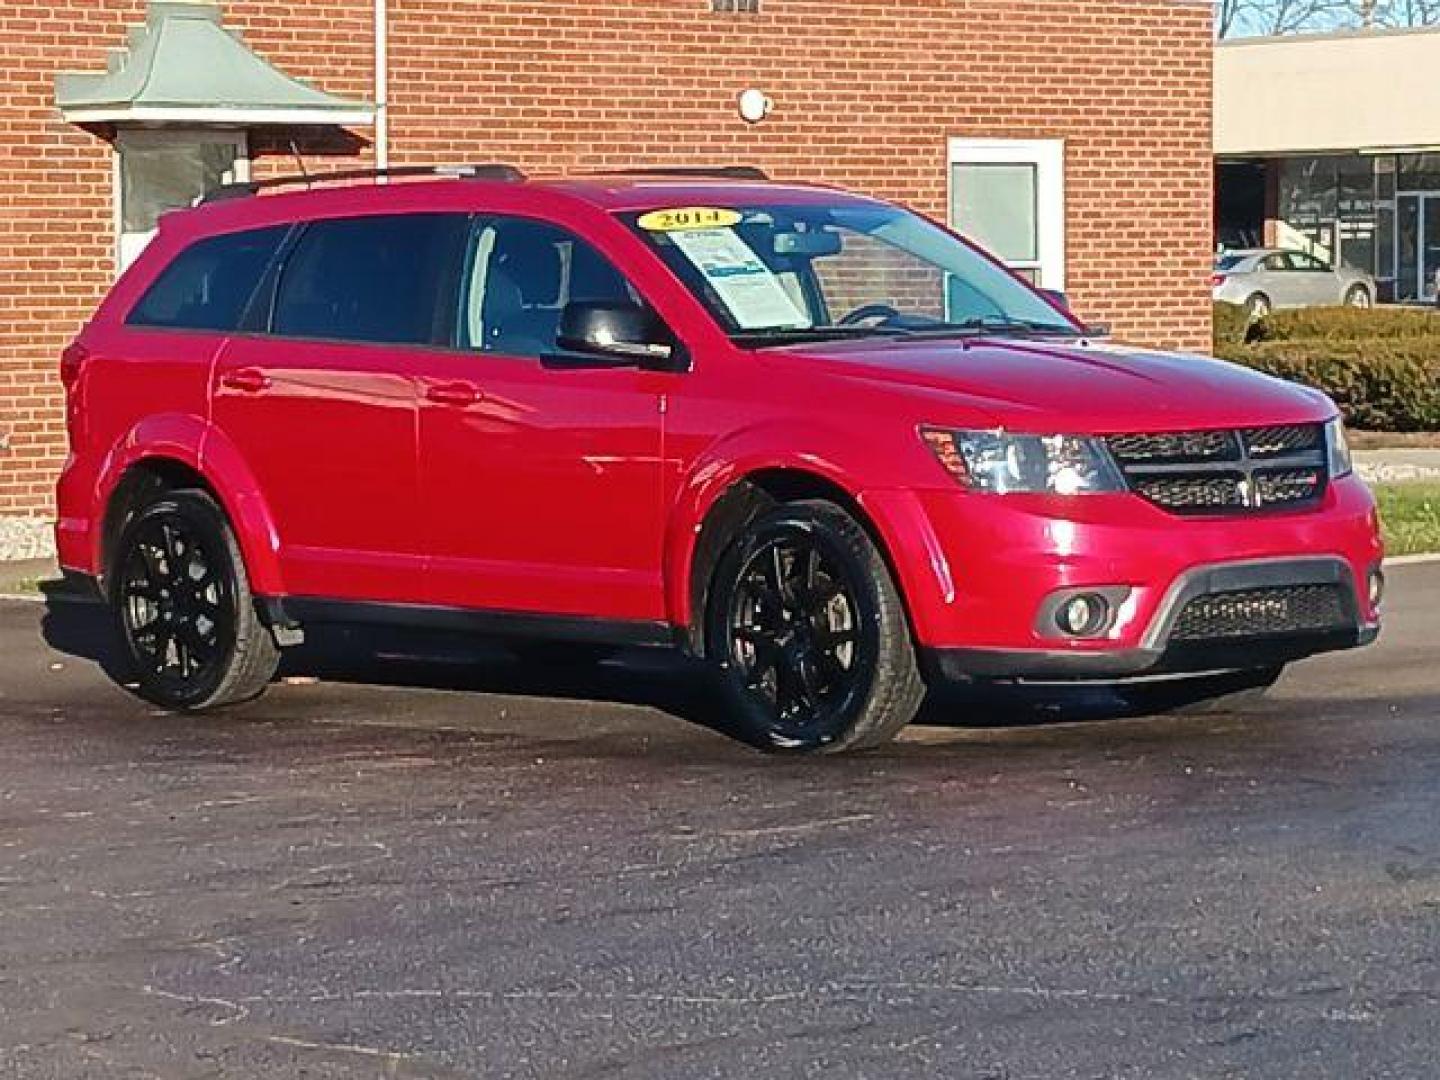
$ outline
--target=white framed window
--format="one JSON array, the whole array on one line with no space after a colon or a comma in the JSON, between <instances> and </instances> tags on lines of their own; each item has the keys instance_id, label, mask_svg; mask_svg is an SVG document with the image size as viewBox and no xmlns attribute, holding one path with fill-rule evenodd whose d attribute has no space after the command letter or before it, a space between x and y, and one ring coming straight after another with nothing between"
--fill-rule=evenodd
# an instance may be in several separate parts
<instances>
[{"instance_id":1,"label":"white framed window","mask_svg":"<svg viewBox=\"0 0 1440 1080\"><path fill-rule=\"evenodd\" d=\"M950 138L948 148L949 215L951 226L1002 260L1005 264L1040 287L1060 291L1065 289L1065 208L1064 141L1060 139L1029 140L960 138Z\"/></svg>"},{"instance_id":2,"label":"white framed window","mask_svg":"<svg viewBox=\"0 0 1440 1080\"><path fill-rule=\"evenodd\" d=\"M123 272L153 238L161 213L192 205L197 198L227 182L249 180L248 140L244 131L193 129L121 129L115 140L114 170L115 246L117 271Z\"/></svg>"}]
</instances>

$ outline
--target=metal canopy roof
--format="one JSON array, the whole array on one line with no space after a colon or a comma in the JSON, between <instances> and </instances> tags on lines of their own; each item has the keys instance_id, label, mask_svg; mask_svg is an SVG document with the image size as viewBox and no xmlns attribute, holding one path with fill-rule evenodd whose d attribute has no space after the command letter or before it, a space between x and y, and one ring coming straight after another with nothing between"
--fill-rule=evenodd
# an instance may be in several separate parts
<instances>
[{"instance_id":1,"label":"metal canopy roof","mask_svg":"<svg viewBox=\"0 0 1440 1080\"><path fill-rule=\"evenodd\" d=\"M370 103L330 95L281 72L249 49L238 35L224 29L218 4L151 0L144 27L131 28L127 49L111 51L105 74L59 74L56 79L56 102L64 119L74 123L166 123L251 125L366 125L374 122L375 110Z\"/></svg>"}]
</instances>

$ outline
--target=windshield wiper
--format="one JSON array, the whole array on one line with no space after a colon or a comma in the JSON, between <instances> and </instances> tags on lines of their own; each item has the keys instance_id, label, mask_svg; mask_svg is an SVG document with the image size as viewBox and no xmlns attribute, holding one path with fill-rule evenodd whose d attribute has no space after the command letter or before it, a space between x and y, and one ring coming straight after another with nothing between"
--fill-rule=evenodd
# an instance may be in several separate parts
<instances>
[{"instance_id":1,"label":"windshield wiper","mask_svg":"<svg viewBox=\"0 0 1440 1080\"><path fill-rule=\"evenodd\" d=\"M1082 331L1069 325L1036 320L999 316L967 319L957 322L943 323L906 332L906 336L918 338L997 333L1020 335L1070 337L1084 336Z\"/></svg>"},{"instance_id":2,"label":"windshield wiper","mask_svg":"<svg viewBox=\"0 0 1440 1080\"><path fill-rule=\"evenodd\" d=\"M848 325L832 325L803 328L779 328L764 330L741 331L731 335L731 339L742 344L759 346L789 344L799 342L856 339L875 337L903 337L909 333L905 330L893 327Z\"/></svg>"}]
</instances>

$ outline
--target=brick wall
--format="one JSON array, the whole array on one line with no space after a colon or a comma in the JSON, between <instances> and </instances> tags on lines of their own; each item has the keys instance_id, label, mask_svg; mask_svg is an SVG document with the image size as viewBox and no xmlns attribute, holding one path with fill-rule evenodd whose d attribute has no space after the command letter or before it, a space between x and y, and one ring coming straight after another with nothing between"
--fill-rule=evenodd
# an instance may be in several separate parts
<instances>
[{"instance_id":1,"label":"brick wall","mask_svg":"<svg viewBox=\"0 0 1440 1080\"><path fill-rule=\"evenodd\" d=\"M499 159L539 172L657 162L753 162L784 178L822 180L901 200L939 217L946 212L946 136L1066 138L1068 285L1077 309L1133 340L1200 348L1208 341L1208 285L1212 178L1210 142L1211 33L1209 4L1192 0L762 0L759 13L712 13L710 0L391 0L391 155L394 163ZM56 70L97 70L143 12L142 0L7 0L0 12L0 285L0 514L46 510L64 447L56 364L59 352L104 291L112 271L110 131L83 131L60 121L51 103ZM371 8L369 0L228 0L224 16L262 56L332 92L369 98ZM753 85L776 101L772 118L752 128L736 118L734 95ZM255 139L259 173L289 170L286 132ZM330 138L305 142L306 157L367 158L367 147Z\"/></svg>"}]
</instances>

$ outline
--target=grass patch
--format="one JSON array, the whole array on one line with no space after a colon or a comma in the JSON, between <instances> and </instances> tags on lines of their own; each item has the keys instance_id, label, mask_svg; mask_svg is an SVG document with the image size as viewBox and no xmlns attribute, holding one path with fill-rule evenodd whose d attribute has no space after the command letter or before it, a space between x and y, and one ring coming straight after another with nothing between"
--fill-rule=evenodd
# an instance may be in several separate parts
<instances>
[{"instance_id":1,"label":"grass patch","mask_svg":"<svg viewBox=\"0 0 1440 1080\"><path fill-rule=\"evenodd\" d=\"M1391 483L1374 485L1374 490L1379 507L1388 555L1404 555L1440 552L1440 483Z\"/></svg>"}]
</instances>

